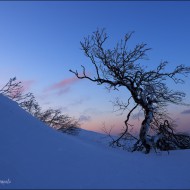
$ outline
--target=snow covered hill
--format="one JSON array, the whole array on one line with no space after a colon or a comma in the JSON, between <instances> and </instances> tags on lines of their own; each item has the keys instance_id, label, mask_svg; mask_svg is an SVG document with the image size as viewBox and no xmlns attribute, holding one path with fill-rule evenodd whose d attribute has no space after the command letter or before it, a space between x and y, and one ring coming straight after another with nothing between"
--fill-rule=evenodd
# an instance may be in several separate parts
<instances>
[{"instance_id":1,"label":"snow covered hill","mask_svg":"<svg viewBox=\"0 0 190 190\"><path fill-rule=\"evenodd\" d=\"M165 151L161 154L154 154L146 155L139 152L131 153L107 147L98 143L95 139L100 142L101 136L96 133L84 131L78 136L70 136L56 131L34 118L19 107L16 103L1 95L0 96L0 188L5 189L10 189L15 188L19 189L26 188L58 188L65 189L74 188L78 189L91 188L95 189L100 188L116 189L121 188L127 189L128 188L179 188L190 188L190 166L189 162L190 156L190 150L176 151L171 151L169 155Z\"/></svg>"}]
</instances>

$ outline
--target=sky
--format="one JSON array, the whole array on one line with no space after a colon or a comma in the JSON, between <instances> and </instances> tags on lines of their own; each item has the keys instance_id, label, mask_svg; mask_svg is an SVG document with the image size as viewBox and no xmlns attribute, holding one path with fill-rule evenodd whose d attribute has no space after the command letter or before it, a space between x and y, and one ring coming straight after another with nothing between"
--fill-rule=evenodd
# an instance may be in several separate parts
<instances>
[{"instance_id":1,"label":"sky","mask_svg":"<svg viewBox=\"0 0 190 190\"><path fill-rule=\"evenodd\" d=\"M50 107L59 108L66 114L80 120L82 128L101 132L104 125L108 128L113 127L113 131L118 132L124 125L126 114L121 115L120 112L114 112L112 102L117 97L124 100L129 97L130 93L122 89L118 92L113 91L109 92L102 86L98 86L90 81L76 79L69 69L81 71L81 65L85 65L87 71L93 74L93 70L89 60L85 56L81 49L80 44L84 37L89 35L98 28L105 28L109 38L108 44L111 47L127 33L131 31L135 31L129 45L145 42L152 50L148 53L149 60L145 63L150 68L155 68L162 60L168 60L170 69L182 63L190 67L190 50L189 46L190 40L190 27L189 23L190 13L190 2L170 1L166 2L158 1L145 1L141 2L137 1L73 1L7 1L0 1L0 75L1 77L0 86L2 86L12 77L16 76L19 81L22 81L26 92L33 92L40 105L45 109ZM189 126L190 107L174 106L169 106L168 110L182 128L190 131ZM190 81L188 76L184 85L179 86L169 83L170 87L186 92L186 102L190 104ZM138 119L133 121L135 127L140 125Z\"/></svg>"}]
</instances>

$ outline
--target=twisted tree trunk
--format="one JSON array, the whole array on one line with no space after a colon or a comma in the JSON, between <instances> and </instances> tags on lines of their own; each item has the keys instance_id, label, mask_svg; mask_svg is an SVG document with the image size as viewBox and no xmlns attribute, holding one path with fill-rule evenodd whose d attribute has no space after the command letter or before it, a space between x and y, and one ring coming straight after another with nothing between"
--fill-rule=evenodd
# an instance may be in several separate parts
<instances>
[{"instance_id":1,"label":"twisted tree trunk","mask_svg":"<svg viewBox=\"0 0 190 190\"><path fill-rule=\"evenodd\" d=\"M145 110L145 118L142 123L139 136L143 146L145 147L146 151L146 153L149 153L151 148L151 147L147 134L148 136L148 132L150 128L150 125L153 119L153 111L152 109L149 109Z\"/></svg>"}]
</instances>

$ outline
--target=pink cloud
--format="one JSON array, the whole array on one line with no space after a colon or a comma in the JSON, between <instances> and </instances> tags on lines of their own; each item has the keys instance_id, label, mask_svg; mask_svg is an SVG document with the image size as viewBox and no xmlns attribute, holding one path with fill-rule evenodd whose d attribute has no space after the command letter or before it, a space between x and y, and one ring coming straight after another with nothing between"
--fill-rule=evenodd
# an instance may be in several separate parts
<instances>
[{"instance_id":1,"label":"pink cloud","mask_svg":"<svg viewBox=\"0 0 190 190\"><path fill-rule=\"evenodd\" d=\"M31 87L35 82L34 80L28 80L24 81L20 81L23 83L21 83L23 87L22 90L23 94L24 92L28 92Z\"/></svg>"},{"instance_id":2,"label":"pink cloud","mask_svg":"<svg viewBox=\"0 0 190 190\"><path fill-rule=\"evenodd\" d=\"M49 91L60 89L62 89L66 87L67 87L66 90L67 88L68 90L68 86L73 84L77 82L79 79L75 77L73 77L71 78L65 79L48 87L49 88L45 89L46 92ZM64 93L65 90L61 91Z\"/></svg>"}]
</instances>

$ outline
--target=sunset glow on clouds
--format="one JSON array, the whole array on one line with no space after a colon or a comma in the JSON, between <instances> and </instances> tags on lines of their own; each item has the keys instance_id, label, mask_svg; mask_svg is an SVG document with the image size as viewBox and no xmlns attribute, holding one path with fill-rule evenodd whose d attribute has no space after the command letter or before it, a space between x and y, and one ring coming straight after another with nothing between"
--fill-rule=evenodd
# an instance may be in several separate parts
<instances>
[{"instance_id":1,"label":"sunset glow on clouds","mask_svg":"<svg viewBox=\"0 0 190 190\"><path fill-rule=\"evenodd\" d=\"M56 95L59 96L64 95L62 94L69 93L70 91L70 89L72 85L79 81L80 80L76 77L71 77L73 78L67 78L60 81L52 85L51 85L44 90L45 93L51 92L55 92L56 90Z\"/></svg>"},{"instance_id":2,"label":"sunset glow on clouds","mask_svg":"<svg viewBox=\"0 0 190 190\"><path fill-rule=\"evenodd\" d=\"M23 87L22 90L23 93L29 92L32 86L36 84L34 83L37 81L33 80L23 80L25 81L21 81Z\"/></svg>"},{"instance_id":3,"label":"sunset glow on clouds","mask_svg":"<svg viewBox=\"0 0 190 190\"><path fill-rule=\"evenodd\" d=\"M58 90L66 88L71 85L77 82L78 81L80 80L76 77L71 77L73 78L68 78L61 81L52 85L45 90L45 91L49 91Z\"/></svg>"},{"instance_id":4,"label":"sunset glow on clouds","mask_svg":"<svg viewBox=\"0 0 190 190\"><path fill-rule=\"evenodd\" d=\"M169 69L174 67L181 63L190 66L189 50L190 36L190 28L189 24L190 12L190 2L149 2L107 1L103 2L97 1L82 2L48 1L31 1L27 2L17 1L0 1L0 24L3 30L0 30L0 71L1 77L0 86L4 84L12 77L16 76L18 80L23 82L23 92L32 92L37 98L40 105L45 108L51 107L62 108L66 114L72 116L81 121L81 127L91 130L101 131L104 121L108 128L114 125L114 130L119 132L123 126L127 111L122 115L113 111L112 101L117 97L123 100L129 99L130 94L125 88L118 92L112 91L108 93L104 86L99 86L90 81L77 79L69 70L78 70L79 73L82 72L81 64L85 66L87 72L93 77L95 73L94 67L81 50L80 42L98 28L105 28L109 37L106 46L111 49L127 32L135 31L134 35L129 41L129 49L136 44L144 42L152 49L147 56L150 58L142 62L149 68L155 68L158 63L162 60L166 60L170 63ZM189 117L189 107L178 106L174 109L170 109L175 118L180 118L180 125L188 127L190 122ZM173 83L169 83L169 87L175 90L181 90L186 92L186 102L190 104L190 79L186 78L186 84L177 86ZM140 125L138 118L138 110L133 117L134 128ZM143 118L140 113L139 118Z\"/></svg>"}]
</instances>

